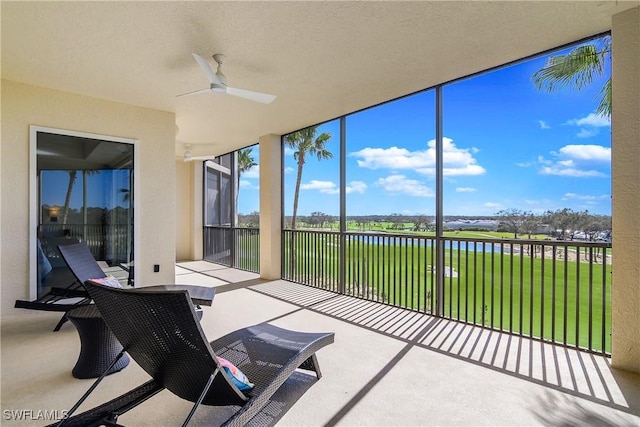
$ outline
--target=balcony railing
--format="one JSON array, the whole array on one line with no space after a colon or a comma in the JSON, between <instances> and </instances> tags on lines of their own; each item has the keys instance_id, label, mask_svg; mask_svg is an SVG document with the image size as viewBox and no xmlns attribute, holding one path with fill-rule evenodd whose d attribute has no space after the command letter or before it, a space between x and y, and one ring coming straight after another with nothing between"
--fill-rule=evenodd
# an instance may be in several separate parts
<instances>
[{"instance_id":1,"label":"balcony railing","mask_svg":"<svg viewBox=\"0 0 640 427\"><path fill-rule=\"evenodd\" d=\"M443 238L409 235L284 230L283 235L283 278L308 285L498 330L603 354L609 354L611 346L611 243L537 240Z\"/></svg>"},{"instance_id":2,"label":"balcony railing","mask_svg":"<svg viewBox=\"0 0 640 427\"><path fill-rule=\"evenodd\" d=\"M132 261L132 228L130 224L106 224L102 223L74 224L45 223L47 224L40 224L38 228L41 238L46 241L47 236L55 236L75 238L86 243L96 259L108 261L111 265L115 265Z\"/></svg>"},{"instance_id":3,"label":"balcony railing","mask_svg":"<svg viewBox=\"0 0 640 427\"><path fill-rule=\"evenodd\" d=\"M259 272L260 253L259 252L259 228L242 228L218 226L204 226L204 259L208 261L214 262L234 268L257 273Z\"/></svg>"}]
</instances>

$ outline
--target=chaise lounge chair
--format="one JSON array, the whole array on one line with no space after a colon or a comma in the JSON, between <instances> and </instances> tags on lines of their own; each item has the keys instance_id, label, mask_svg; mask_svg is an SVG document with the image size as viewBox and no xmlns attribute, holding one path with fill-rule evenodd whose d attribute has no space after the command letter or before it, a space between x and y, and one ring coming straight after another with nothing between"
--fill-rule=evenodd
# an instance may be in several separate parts
<instances>
[{"instance_id":1,"label":"chaise lounge chair","mask_svg":"<svg viewBox=\"0 0 640 427\"><path fill-rule=\"evenodd\" d=\"M334 333L304 333L287 330L265 323L238 330L208 343L200 325L187 291L155 291L123 290L111 288L90 281L85 285L104 319L124 348L121 355L126 351L153 379L106 403L77 415L71 416L104 377L100 377L68 413L69 417L57 425L62 426L117 425L117 417L165 389L194 404L183 425L187 425L199 405L224 406L234 405L240 408L222 425L242 426L259 413L272 396L297 368L315 372L318 380L321 376L315 352L334 341ZM219 357L224 358L240 369L253 384L253 388L242 391Z\"/></svg>"},{"instance_id":2,"label":"chaise lounge chair","mask_svg":"<svg viewBox=\"0 0 640 427\"><path fill-rule=\"evenodd\" d=\"M79 283L86 284L88 280L104 279L110 276L103 271L95 259L86 243L81 242L79 243L62 246L58 248L63 259ZM199 317L202 318L202 310L199 305L211 306L215 293L215 288L204 286L180 284L167 284L165 285L159 285L147 286L139 288L140 291L184 290L187 291L191 299L196 306L196 311Z\"/></svg>"},{"instance_id":3,"label":"chaise lounge chair","mask_svg":"<svg viewBox=\"0 0 640 427\"><path fill-rule=\"evenodd\" d=\"M77 287L71 295L68 290L65 298L79 297L80 299L72 304L66 304L58 303L63 296L33 305L35 302L16 300L16 308L23 308L64 312L64 314L54 329L57 332L68 319L66 312L79 306L90 303L91 299L84 286L85 282L91 279L103 279L108 277L95 259L86 243L81 242L61 245L57 248L62 259L75 278ZM162 290L187 290L197 308L197 313L201 319L202 311L200 305L210 306L215 294L215 289L211 287L191 285L170 284L149 286L140 289L145 291Z\"/></svg>"},{"instance_id":4,"label":"chaise lounge chair","mask_svg":"<svg viewBox=\"0 0 640 427\"><path fill-rule=\"evenodd\" d=\"M66 312L83 305L90 303L90 298L83 286L83 282L73 277L65 264L59 248L69 245L77 244L78 240L74 238L44 237L38 240L38 260L39 268L48 273L46 277L55 276L55 282L43 296L31 301L17 299L14 308L19 308L35 310L61 312L65 313L53 330L57 332L66 320ZM63 287L59 286L65 282L70 283Z\"/></svg>"}]
</instances>

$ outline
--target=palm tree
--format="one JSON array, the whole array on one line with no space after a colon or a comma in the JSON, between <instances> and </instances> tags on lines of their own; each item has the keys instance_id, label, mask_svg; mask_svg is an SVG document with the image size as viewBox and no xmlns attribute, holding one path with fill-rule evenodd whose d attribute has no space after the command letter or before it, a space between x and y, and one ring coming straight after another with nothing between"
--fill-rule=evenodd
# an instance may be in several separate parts
<instances>
[{"instance_id":1,"label":"palm tree","mask_svg":"<svg viewBox=\"0 0 640 427\"><path fill-rule=\"evenodd\" d=\"M534 85L540 90L551 92L563 89L567 87L578 90L591 84L595 78L601 76L604 72L606 63L611 54L611 36L605 36L590 43L576 47L564 55L550 57L544 67L535 72L532 77ZM598 95L599 102L596 112L600 115L609 117L611 113L611 77L605 83Z\"/></svg>"},{"instance_id":2,"label":"palm tree","mask_svg":"<svg viewBox=\"0 0 640 427\"><path fill-rule=\"evenodd\" d=\"M251 156L253 148L245 148L237 151L236 159L237 163L237 170L235 200L236 226L238 222L237 220L238 208L238 198L240 186L240 179L242 174L257 165L253 156Z\"/></svg>"},{"instance_id":3,"label":"palm tree","mask_svg":"<svg viewBox=\"0 0 640 427\"><path fill-rule=\"evenodd\" d=\"M318 160L328 159L333 157L332 153L325 148L325 144L331 139L331 134L324 132L317 136L318 126L312 126L307 128L290 134L285 137L285 143L290 147L295 150L294 154L294 158L297 162L297 174L296 185L294 195L293 214L291 227L295 230L299 196L299 192L303 169L307 155L316 156Z\"/></svg>"},{"instance_id":4,"label":"palm tree","mask_svg":"<svg viewBox=\"0 0 640 427\"><path fill-rule=\"evenodd\" d=\"M237 160L238 168L237 181L238 189L240 184L240 178L241 174L249 170L257 165L253 156L251 156L253 148L244 148L246 149L241 149L237 151Z\"/></svg>"}]
</instances>

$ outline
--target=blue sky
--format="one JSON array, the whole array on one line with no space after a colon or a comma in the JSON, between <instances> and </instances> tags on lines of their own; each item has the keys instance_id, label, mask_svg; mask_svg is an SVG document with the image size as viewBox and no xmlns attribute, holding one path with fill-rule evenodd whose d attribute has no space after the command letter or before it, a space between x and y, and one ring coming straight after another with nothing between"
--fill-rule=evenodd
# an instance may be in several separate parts
<instances>
[{"instance_id":1,"label":"blue sky","mask_svg":"<svg viewBox=\"0 0 640 427\"><path fill-rule=\"evenodd\" d=\"M606 215L611 215L611 144L609 120L595 114L598 92L610 74L609 66L604 75L582 91L564 91L550 94L536 90L531 80L533 73L542 67L550 55L544 55L531 60L446 85L443 89L444 159L444 215L493 216L498 210L514 208L539 214L564 208ZM347 116L346 153L347 174L346 179L347 215L435 214L435 90L428 90ZM303 168L298 215L307 215L317 211L336 216L339 212L339 121L335 120L319 126L319 132L328 132L332 137L325 147L334 154L332 159L319 161L311 156ZM113 200L123 206L122 195L117 189L127 187L128 179L89 177L88 206L104 206ZM240 181L239 212L245 214L259 210L259 165L243 174ZM63 206L68 181L67 171L49 172L43 179L43 204ZM290 148L285 150L284 177L285 215L291 215L297 166ZM75 184L71 206L78 209L82 203L82 180L80 175ZM258 162L260 149L255 145L252 156Z\"/></svg>"},{"instance_id":2,"label":"blue sky","mask_svg":"<svg viewBox=\"0 0 640 427\"><path fill-rule=\"evenodd\" d=\"M587 210L594 214L611 214L611 162L610 121L595 114L597 106L596 96L610 74L609 70L591 86L579 92L565 91L550 94L536 90L531 80L532 74L543 66L549 54L534 59L447 85L443 88L444 160L444 215L492 215L503 209L516 208L538 214L567 207L577 211ZM347 117L347 215L386 214L416 214L435 215L435 91L431 90L385 104ZM327 147L335 156L329 160L308 159L303 170L298 213L305 216L317 210L334 216L339 214L339 122L333 121L320 126L319 131L333 135ZM257 209L257 169L242 176L239 211L244 214ZM291 216L296 173L296 166L291 149L285 149L285 214Z\"/></svg>"},{"instance_id":3,"label":"blue sky","mask_svg":"<svg viewBox=\"0 0 640 427\"><path fill-rule=\"evenodd\" d=\"M611 145L609 120L595 114L598 92L610 74L609 66L603 76L581 91L564 91L550 94L536 90L531 80L533 73L542 67L550 55L543 56L446 85L443 89L444 168L444 215L482 216L493 215L500 210L514 208L539 214L564 208L606 215L611 215ZM435 214L435 90L428 90L347 116L346 151L346 183L347 215ZM303 168L298 215L307 215L317 211L336 216L339 212L339 120L320 125L319 130L332 136L326 147L333 155L332 159L319 161L311 156ZM126 179L89 177L88 206L103 206L115 199L115 203L124 204L118 189L128 186ZM240 181L239 212L245 214L259 210L259 165L243 174ZM51 172L43 178L43 204L63 205L68 179L66 171ZM285 215L291 215L297 166L290 148L285 150L284 177ZM82 201L82 181L79 175L70 206L80 208ZM252 156L258 162L260 149L255 145Z\"/></svg>"},{"instance_id":4,"label":"blue sky","mask_svg":"<svg viewBox=\"0 0 640 427\"><path fill-rule=\"evenodd\" d=\"M128 207L129 202L124 202L124 195L120 189L129 187L129 170L103 170L87 176L87 207L108 207L117 206ZM65 171L42 171L42 205L64 206L65 198L69 182L69 173ZM80 209L83 205L83 183L82 172L79 170L74 184L69 207Z\"/></svg>"}]
</instances>

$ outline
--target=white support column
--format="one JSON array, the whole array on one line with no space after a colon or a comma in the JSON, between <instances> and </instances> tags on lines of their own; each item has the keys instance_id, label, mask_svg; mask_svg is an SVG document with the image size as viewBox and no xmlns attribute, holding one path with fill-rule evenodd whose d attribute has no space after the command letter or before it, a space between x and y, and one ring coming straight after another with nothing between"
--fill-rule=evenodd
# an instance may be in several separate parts
<instances>
[{"instance_id":1,"label":"white support column","mask_svg":"<svg viewBox=\"0 0 640 427\"><path fill-rule=\"evenodd\" d=\"M640 171L640 6L612 16L612 147L613 245L612 286L612 367L640 373Z\"/></svg>"},{"instance_id":2,"label":"white support column","mask_svg":"<svg viewBox=\"0 0 640 427\"><path fill-rule=\"evenodd\" d=\"M264 135L259 140L260 190L260 277L266 279L281 279L281 227L282 191L281 181L282 171L281 138L277 135Z\"/></svg>"},{"instance_id":3,"label":"white support column","mask_svg":"<svg viewBox=\"0 0 640 427\"><path fill-rule=\"evenodd\" d=\"M204 199L203 177L204 175L204 162L191 162L193 171L192 178L193 179L192 184L193 211L191 212L192 218L192 227L191 254L193 260L203 260L203 221Z\"/></svg>"},{"instance_id":4,"label":"white support column","mask_svg":"<svg viewBox=\"0 0 640 427\"><path fill-rule=\"evenodd\" d=\"M201 162L185 162L176 160L176 261L193 260L202 260L203 254L203 167Z\"/></svg>"}]
</instances>

